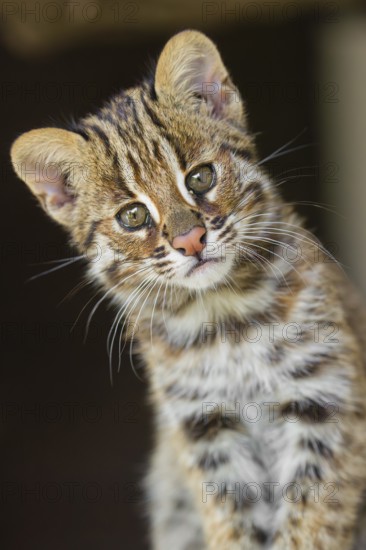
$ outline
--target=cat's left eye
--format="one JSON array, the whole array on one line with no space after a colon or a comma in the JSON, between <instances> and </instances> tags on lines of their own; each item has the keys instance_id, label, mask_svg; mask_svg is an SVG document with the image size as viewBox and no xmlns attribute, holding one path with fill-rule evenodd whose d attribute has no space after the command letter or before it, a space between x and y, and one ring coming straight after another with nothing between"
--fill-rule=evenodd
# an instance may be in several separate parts
<instances>
[{"instance_id":1,"label":"cat's left eye","mask_svg":"<svg viewBox=\"0 0 366 550\"><path fill-rule=\"evenodd\" d=\"M142 204L135 203L125 207L120 210L116 216L119 223L124 227L128 229L137 229L148 223L150 217L148 209Z\"/></svg>"},{"instance_id":2,"label":"cat's left eye","mask_svg":"<svg viewBox=\"0 0 366 550\"><path fill-rule=\"evenodd\" d=\"M185 183L188 189L194 193L199 195L205 193L214 186L215 180L215 171L212 165L206 164L198 167L191 171L186 177Z\"/></svg>"}]
</instances>

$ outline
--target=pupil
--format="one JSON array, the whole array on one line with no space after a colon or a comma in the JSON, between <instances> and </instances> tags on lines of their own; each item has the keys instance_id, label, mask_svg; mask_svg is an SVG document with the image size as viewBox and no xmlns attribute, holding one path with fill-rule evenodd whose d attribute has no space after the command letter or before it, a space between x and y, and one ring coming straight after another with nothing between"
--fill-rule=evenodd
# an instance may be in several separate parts
<instances>
[{"instance_id":1,"label":"pupil","mask_svg":"<svg viewBox=\"0 0 366 550\"><path fill-rule=\"evenodd\" d=\"M202 170L196 174L195 178L198 183L202 185L206 185L209 181L209 177L208 170Z\"/></svg>"}]
</instances>

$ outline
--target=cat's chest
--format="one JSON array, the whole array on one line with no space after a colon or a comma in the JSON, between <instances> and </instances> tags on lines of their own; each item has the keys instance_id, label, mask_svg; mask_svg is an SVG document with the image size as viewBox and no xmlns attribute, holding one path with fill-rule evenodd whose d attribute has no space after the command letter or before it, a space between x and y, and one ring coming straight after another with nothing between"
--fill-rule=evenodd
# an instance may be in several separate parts
<instances>
[{"instance_id":1,"label":"cat's chest","mask_svg":"<svg viewBox=\"0 0 366 550\"><path fill-rule=\"evenodd\" d=\"M312 333L304 330L294 322L289 324L283 322L269 323L234 321L228 317L225 323L206 322L198 310L195 316L181 324L167 324L171 334L164 333L165 323L153 333L151 338L142 339L141 346L149 371L153 398L167 423L179 425L185 418L203 416L211 410L223 417L228 416L245 425L248 432L253 433L268 428L273 431L275 413L280 413L282 406L314 391L311 378L306 376L310 367L329 353L324 342L312 337Z\"/></svg>"},{"instance_id":2,"label":"cat's chest","mask_svg":"<svg viewBox=\"0 0 366 550\"><path fill-rule=\"evenodd\" d=\"M282 382L268 355L269 348L265 341L234 341L230 338L220 339L217 343L194 345L186 349L169 353L165 347L151 346L149 354L152 390L158 410L158 425L168 434L172 430L181 429L201 433L217 418L222 425L227 425L237 432L238 438L246 448L251 449L253 456L261 456L263 465L267 456L273 461L278 454L277 441L281 440L282 428L276 419L280 404L283 400ZM271 464L266 464L259 477L268 475L272 468Z\"/></svg>"},{"instance_id":3,"label":"cat's chest","mask_svg":"<svg viewBox=\"0 0 366 550\"><path fill-rule=\"evenodd\" d=\"M255 414L255 404L265 401L277 401L281 399L282 377L278 362L282 360L285 352L282 344L273 341L263 335L263 328L259 328L244 335L237 331L219 334L212 342L209 338L196 341L182 349L164 345L152 345L146 353L152 377L152 384L162 398L178 406L184 402L184 406L189 407L189 403L200 402L204 408L206 403L213 403L224 410L225 406L248 412L248 419Z\"/></svg>"}]
</instances>

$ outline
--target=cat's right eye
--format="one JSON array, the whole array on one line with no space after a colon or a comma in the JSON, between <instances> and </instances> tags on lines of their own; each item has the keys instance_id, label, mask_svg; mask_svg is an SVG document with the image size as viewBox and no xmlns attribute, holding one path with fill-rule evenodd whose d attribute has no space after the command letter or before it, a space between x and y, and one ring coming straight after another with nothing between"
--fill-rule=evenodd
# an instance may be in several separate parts
<instances>
[{"instance_id":1,"label":"cat's right eye","mask_svg":"<svg viewBox=\"0 0 366 550\"><path fill-rule=\"evenodd\" d=\"M138 203L134 203L123 208L119 211L116 217L119 224L123 227L127 229L138 229L147 224L150 219L150 215L148 209L142 204Z\"/></svg>"}]
</instances>

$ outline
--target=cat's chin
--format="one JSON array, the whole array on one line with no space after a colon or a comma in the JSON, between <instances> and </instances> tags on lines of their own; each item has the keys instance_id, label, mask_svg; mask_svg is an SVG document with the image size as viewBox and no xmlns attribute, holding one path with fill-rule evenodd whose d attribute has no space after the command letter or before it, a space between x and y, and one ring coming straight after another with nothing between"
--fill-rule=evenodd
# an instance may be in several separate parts
<instances>
[{"instance_id":1,"label":"cat's chin","mask_svg":"<svg viewBox=\"0 0 366 550\"><path fill-rule=\"evenodd\" d=\"M181 276L174 281L179 286L196 290L201 290L213 288L222 283L224 283L227 276L231 268L231 263L223 260L212 258L197 263L186 272L184 276Z\"/></svg>"}]
</instances>

